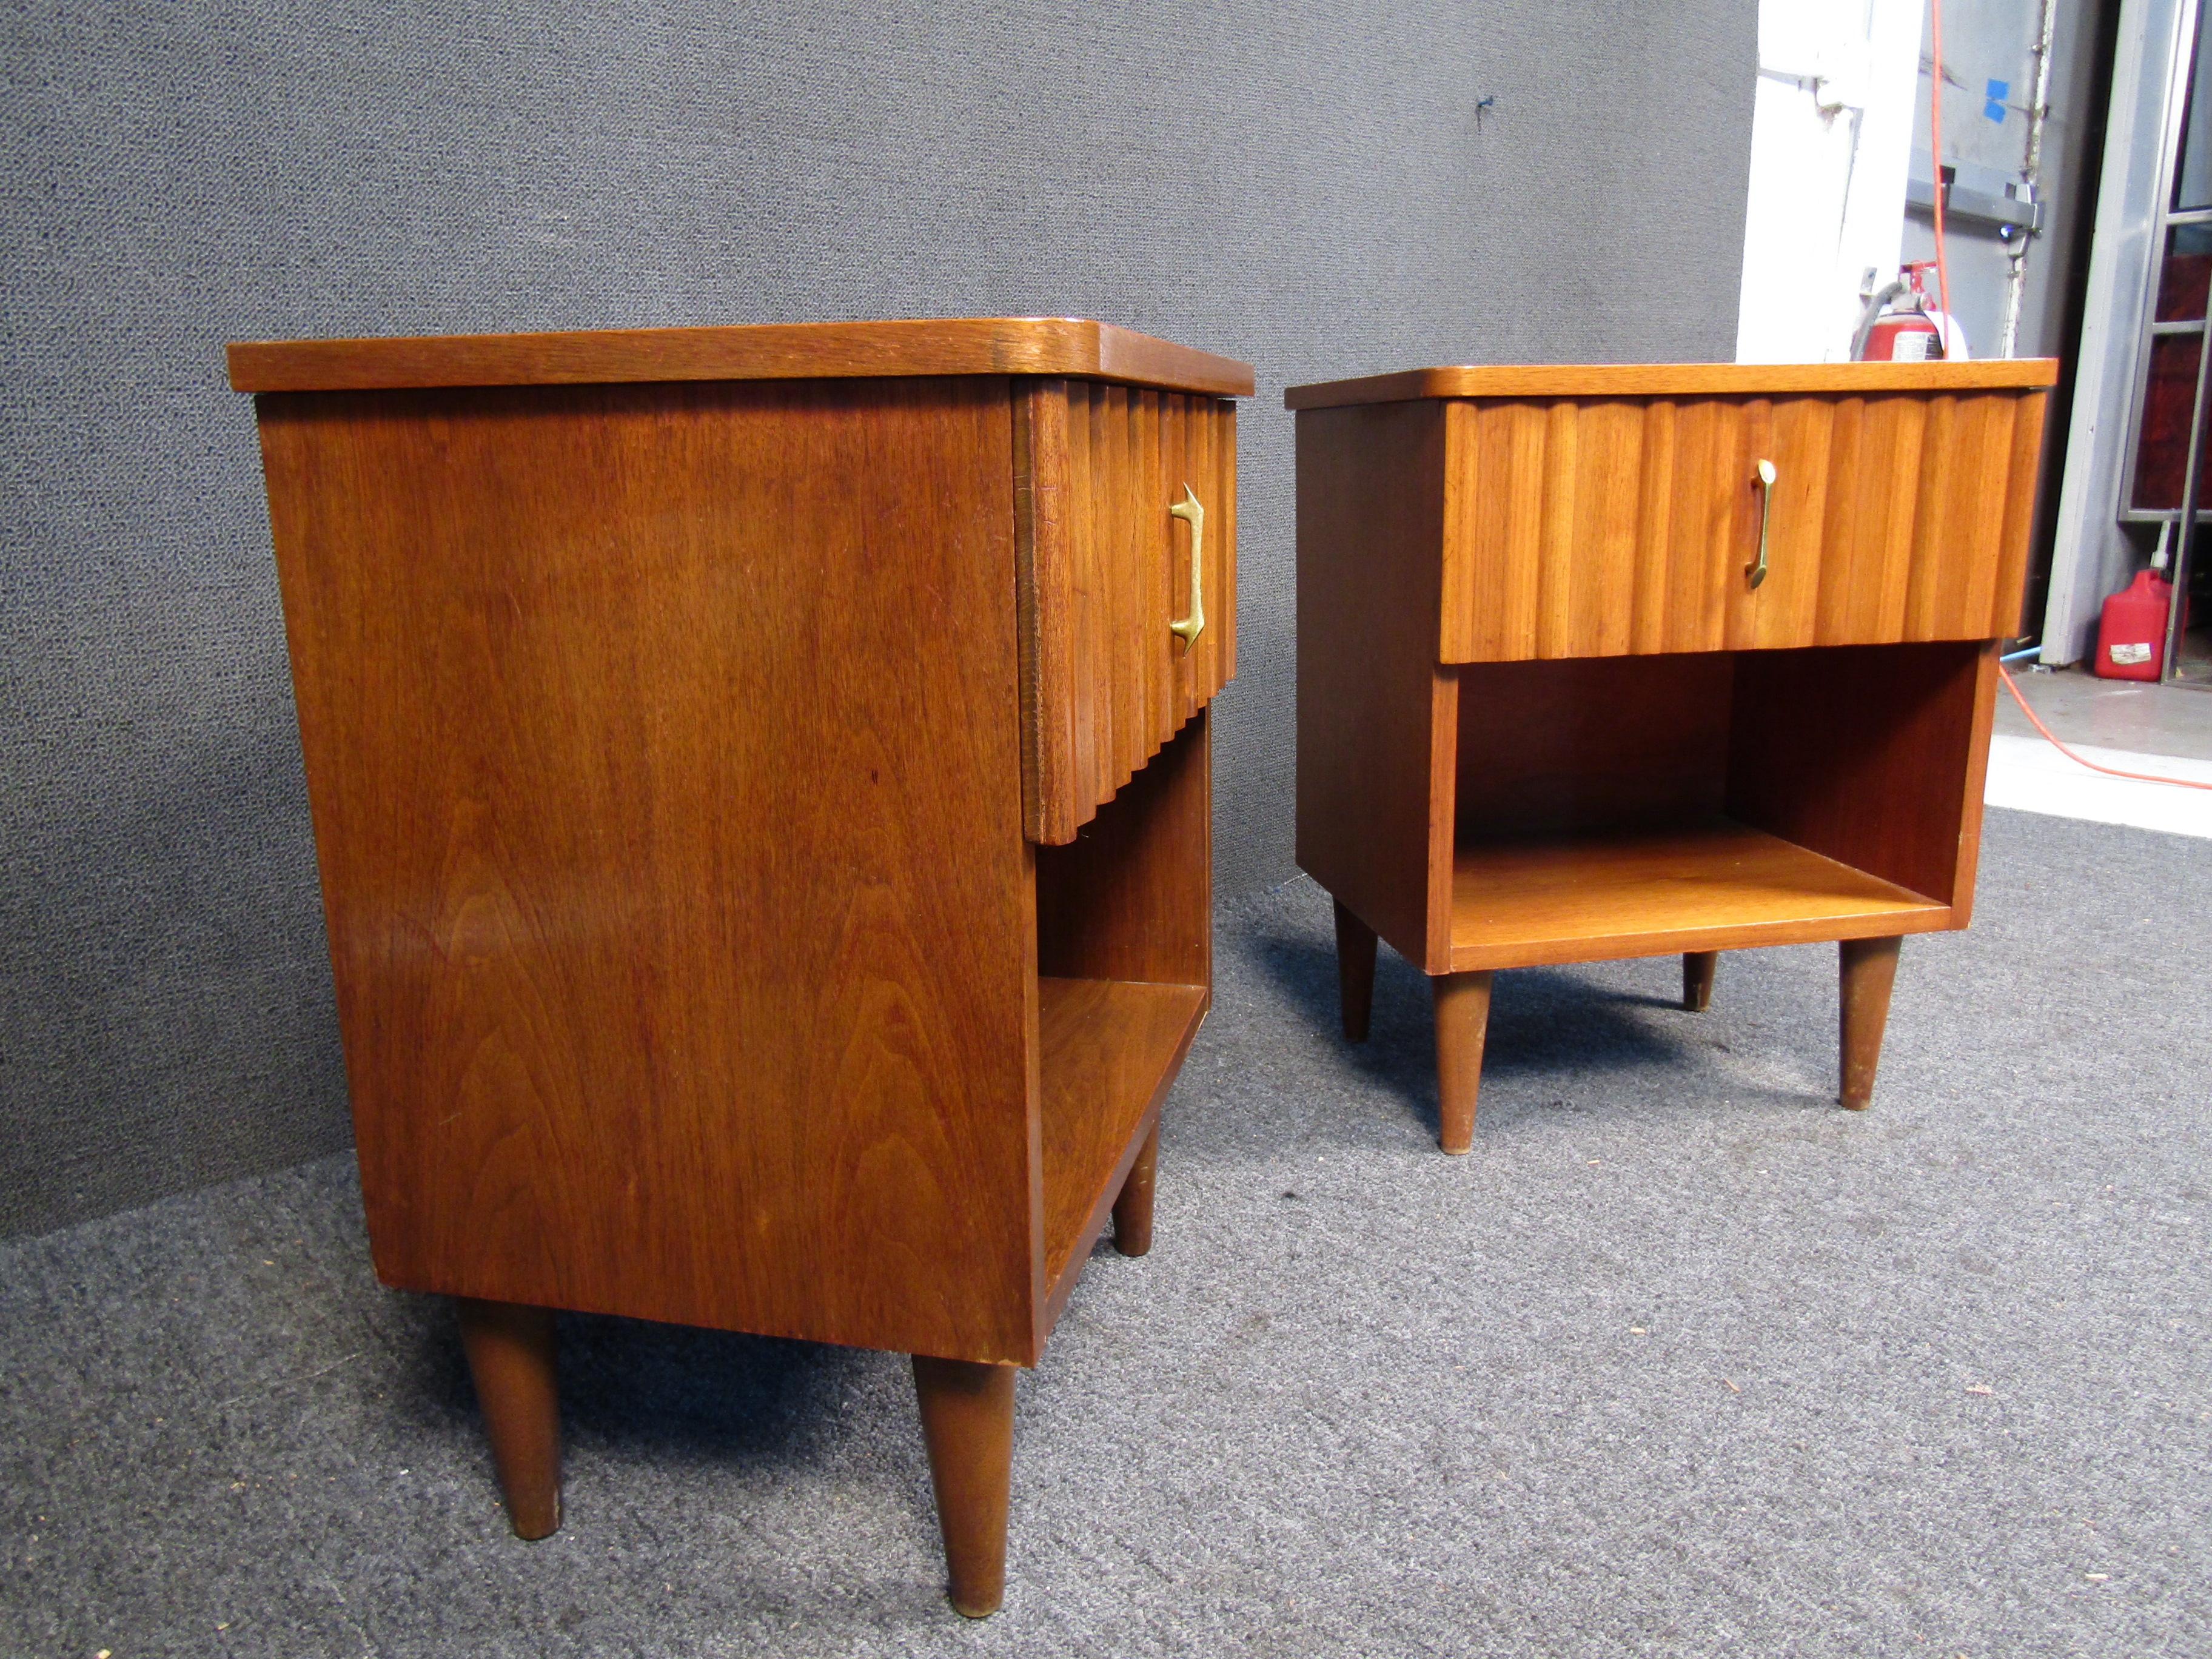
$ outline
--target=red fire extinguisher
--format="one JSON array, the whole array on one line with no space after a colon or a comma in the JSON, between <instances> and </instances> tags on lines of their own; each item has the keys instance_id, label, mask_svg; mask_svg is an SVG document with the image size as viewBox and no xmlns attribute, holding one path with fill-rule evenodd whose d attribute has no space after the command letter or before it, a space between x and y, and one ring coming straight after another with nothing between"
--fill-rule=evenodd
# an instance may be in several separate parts
<instances>
[{"instance_id":1,"label":"red fire extinguisher","mask_svg":"<svg viewBox=\"0 0 2212 1659\"><path fill-rule=\"evenodd\" d=\"M1885 292L1896 308L1881 313L1866 330L1858 356L1864 361L1918 362L1966 356L1955 322L1938 309L1926 290L1925 274L1936 267L1931 261L1907 264L1905 279Z\"/></svg>"},{"instance_id":2,"label":"red fire extinguisher","mask_svg":"<svg viewBox=\"0 0 2212 1659\"><path fill-rule=\"evenodd\" d=\"M2172 585L2148 568L2139 573L2129 587L2107 598L2102 606L2094 671L2100 678L2157 682L2162 676L2164 644L2172 593Z\"/></svg>"}]
</instances>

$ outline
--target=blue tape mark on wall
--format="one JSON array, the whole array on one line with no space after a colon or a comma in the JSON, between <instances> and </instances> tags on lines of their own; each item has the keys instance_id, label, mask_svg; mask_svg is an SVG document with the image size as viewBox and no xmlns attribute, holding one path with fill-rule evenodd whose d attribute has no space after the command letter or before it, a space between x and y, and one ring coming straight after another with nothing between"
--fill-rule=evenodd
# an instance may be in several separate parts
<instances>
[{"instance_id":1,"label":"blue tape mark on wall","mask_svg":"<svg viewBox=\"0 0 2212 1659\"><path fill-rule=\"evenodd\" d=\"M1985 102L1983 112L1985 118L1991 122L2002 124L2007 118L2009 82L2003 81L1992 79L1985 82Z\"/></svg>"}]
</instances>

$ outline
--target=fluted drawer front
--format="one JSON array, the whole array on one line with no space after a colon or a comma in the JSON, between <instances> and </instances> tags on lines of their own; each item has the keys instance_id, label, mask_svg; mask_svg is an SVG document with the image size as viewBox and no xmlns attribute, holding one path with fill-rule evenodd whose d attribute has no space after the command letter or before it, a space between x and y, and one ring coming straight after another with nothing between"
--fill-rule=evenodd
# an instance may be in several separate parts
<instances>
[{"instance_id":1,"label":"fluted drawer front","mask_svg":"<svg viewBox=\"0 0 2212 1659\"><path fill-rule=\"evenodd\" d=\"M1015 381L1018 544L1021 563L1025 811L1032 839L1065 843L1233 676L1235 637L1235 405L1226 401L1095 381L1038 379ZM1194 592L1193 544L1202 556Z\"/></svg>"},{"instance_id":2,"label":"fluted drawer front","mask_svg":"<svg viewBox=\"0 0 2212 1659\"><path fill-rule=\"evenodd\" d=\"M1455 399L1449 402L1441 659L1452 662L1997 637L2014 630L2025 574L2045 393L2009 389L1844 396ZM1766 575L1754 586L1763 513L1760 460L1775 470L1766 521Z\"/></svg>"}]
</instances>

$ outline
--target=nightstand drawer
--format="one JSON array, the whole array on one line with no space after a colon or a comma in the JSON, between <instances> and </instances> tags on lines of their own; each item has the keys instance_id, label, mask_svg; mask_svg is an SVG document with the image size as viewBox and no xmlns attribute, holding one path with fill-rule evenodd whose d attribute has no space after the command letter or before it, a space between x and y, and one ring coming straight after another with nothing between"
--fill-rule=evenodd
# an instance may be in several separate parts
<instances>
[{"instance_id":1,"label":"nightstand drawer","mask_svg":"<svg viewBox=\"0 0 2212 1659\"><path fill-rule=\"evenodd\" d=\"M2014 632L2033 507L2045 392L2007 387L1934 393L1461 399L1447 402L1444 549L1440 659L1456 662L2002 637Z\"/></svg>"},{"instance_id":2,"label":"nightstand drawer","mask_svg":"<svg viewBox=\"0 0 2212 1659\"><path fill-rule=\"evenodd\" d=\"M1015 383L1017 543L1020 570L1024 808L1027 833L1040 842L1066 843L1235 673L1235 412L1229 401L1094 381L1039 379Z\"/></svg>"}]
</instances>

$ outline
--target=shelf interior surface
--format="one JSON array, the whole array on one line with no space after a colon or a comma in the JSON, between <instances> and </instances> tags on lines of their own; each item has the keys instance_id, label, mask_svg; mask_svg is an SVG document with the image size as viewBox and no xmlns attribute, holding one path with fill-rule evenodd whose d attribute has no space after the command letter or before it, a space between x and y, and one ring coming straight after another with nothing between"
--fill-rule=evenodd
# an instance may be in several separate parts
<instances>
[{"instance_id":1,"label":"shelf interior surface","mask_svg":"<svg viewBox=\"0 0 2212 1659\"><path fill-rule=\"evenodd\" d=\"M1949 906L1724 816L1711 815L1685 822L1462 843L1455 851L1450 961L1455 971L1577 962L1692 950L1735 948L1931 930L1949 925Z\"/></svg>"},{"instance_id":2,"label":"shelf interior surface","mask_svg":"<svg viewBox=\"0 0 2212 1659\"><path fill-rule=\"evenodd\" d=\"M1039 1001L1043 1200L1047 1283L1056 1286L1065 1271L1081 1267L1076 1253L1096 1236L1094 1226L1115 1194L1108 1188L1119 1179L1139 1130L1172 1080L1208 1005L1208 992L1201 986L1106 980L1040 977Z\"/></svg>"}]
</instances>

